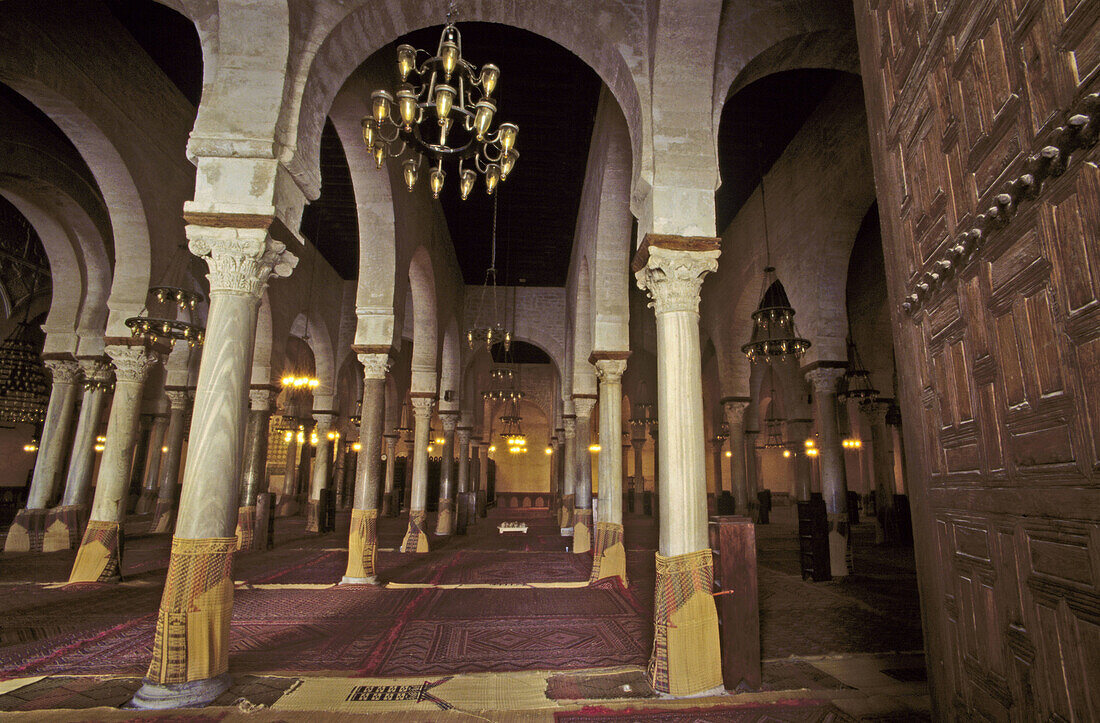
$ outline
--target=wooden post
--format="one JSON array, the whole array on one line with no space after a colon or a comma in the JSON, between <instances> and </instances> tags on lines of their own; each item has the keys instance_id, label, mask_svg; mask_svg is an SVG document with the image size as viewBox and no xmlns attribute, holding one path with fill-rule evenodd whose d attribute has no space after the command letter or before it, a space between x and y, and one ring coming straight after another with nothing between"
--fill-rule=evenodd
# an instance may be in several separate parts
<instances>
[{"instance_id":1,"label":"wooden post","mask_svg":"<svg viewBox=\"0 0 1100 723\"><path fill-rule=\"evenodd\" d=\"M751 518L732 515L710 517L711 544L714 555L714 579L720 631L723 685L729 691L760 689L762 681L756 551L754 526Z\"/></svg>"}]
</instances>

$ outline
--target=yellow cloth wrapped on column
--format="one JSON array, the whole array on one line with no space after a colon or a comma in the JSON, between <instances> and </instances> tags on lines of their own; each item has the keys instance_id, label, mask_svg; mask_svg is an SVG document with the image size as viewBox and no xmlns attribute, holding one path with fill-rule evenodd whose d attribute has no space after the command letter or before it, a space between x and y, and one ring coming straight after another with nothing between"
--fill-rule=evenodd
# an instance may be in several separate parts
<instances>
[{"instance_id":1,"label":"yellow cloth wrapped on column","mask_svg":"<svg viewBox=\"0 0 1100 723\"><path fill-rule=\"evenodd\" d=\"M120 580L120 563L123 545L121 526L118 522L91 520L87 526L71 572L69 583L84 582L106 582Z\"/></svg>"},{"instance_id":2,"label":"yellow cloth wrapped on column","mask_svg":"<svg viewBox=\"0 0 1100 723\"><path fill-rule=\"evenodd\" d=\"M359 579L372 578L376 575L375 566L377 543L377 522L379 513L377 509L370 510L352 509L349 537L349 556L345 577Z\"/></svg>"},{"instance_id":3,"label":"yellow cloth wrapped on column","mask_svg":"<svg viewBox=\"0 0 1100 723\"><path fill-rule=\"evenodd\" d=\"M436 524L436 535L449 535L454 533L454 499L441 499Z\"/></svg>"},{"instance_id":4,"label":"yellow cloth wrapped on column","mask_svg":"<svg viewBox=\"0 0 1100 723\"><path fill-rule=\"evenodd\" d=\"M309 500L307 504L307 520L305 532L319 533L320 511L320 500Z\"/></svg>"},{"instance_id":5,"label":"yellow cloth wrapped on column","mask_svg":"<svg viewBox=\"0 0 1100 723\"><path fill-rule=\"evenodd\" d=\"M592 509L574 508L574 515L573 526L574 532L573 539L574 543L573 550L574 553L588 553L592 548L591 541L592 529Z\"/></svg>"},{"instance_id":6,"label":"yellow cloth wrapped on column","mask_svg":"<svg viewBox=\"0 0 1100 723\"><path fill-rule=\"evenodd\" d=\"M86 505L73 505L59 507L51 510L47 518L47 527L43 539L43 552L49 552L60 550L70 550L79 548L88 510Z\"/></svg>"},{"instance_id":7,"label":"yellow cloth wrapped on column","mask_svg":"<svg viewBox=\"0 0 1100 723\"><path fill-rule=\"evenodd\" d=\"M676 695L691 695L710 690L722 684L721 660L717 612L713 597L713 559L711 550L707 549L668 558L656 553L655 625L653 651L648 667L648 673L654 687L658 692Z\"/></svg>"},{"instance_id":8,"label":"yellow cloth wrapped on column","mask_svg":"<svg viewBox=\"0 0 1100 723\"><path fill-rule=\"evenodd\" d=\"M238 520L236 530L237 550L250 551L254 548L255 515L256 510L255 506L241 506L238 512Z\"/></svg>"},{"instance_id":9,"label":"yellow cloth wrapped on column","mask_svg":"<svg viewBox=\"0 0 1100 723\"><path fill-rule=\"evenodd\" d=\"M158 616L152 656L147 678L159 684L176 684L211 678L228 672L229 634L233 597L232 560L237 542L236 537L224 538L190 539L173 538L170 564Z\"/></svg>"},{"instance_id":10,"label":"yellow cloth wrapped on column","mask_svg":"<svg viewBox=\"0 0 1100 723\"><path fill-rule=\"evenodd\" d=\"M421 510L415 510L410 513L408 529L401 546L401 552L406 553L427 553L429 550L428 538L424 529L426 526L426 512Z\"/></svg>"},{"instance_id":11,"label":"yellow cloth wrapped on column","mask_svg":"<svg viewBox=\"0 0 1100 723\"><path fill-rule=\"evenodd\" d=\"M603 578L619 577L624 587L628 584L625 565L625 550L623 528L621 524L601 521L596 523L596 530L593 566L589 582L595 582Z\"/></svg>"},{"instance_id":12,"label":"yellow cloth wrapped on column","mask_svg":"<svg viewBox=\"0 0 1100 723\"><path fill-rule=\"evenodd\" d=\"M573 526L573 521L574 495L570 494L563 497L562 504L559 514L560 528L569 528Z\"/></svg>"},{"instance_id":13,"label":"yellow cloth wrapped on column","mask_svg":"<svg viewBox=\"0 0 1100 723\"><path fill-rule=\"evenodd\" d=\"M19 509L11 524L5 542L4 551L9 553L14 552L43 552L43 540L48 509Z\"/></svg>"},{"instance_id":14,"label":"yellow cloth wrapped on column","mask_svg":"<svg viewBox=\"0 0 1100 723\"><path fill-rule=\"evenodd\" d=\"M157 498L153 513L153 521L150 528L150 533L167 533L174 531L175 513L175 508L174 501L170 499Z\"/></svg>"}]
</instances>

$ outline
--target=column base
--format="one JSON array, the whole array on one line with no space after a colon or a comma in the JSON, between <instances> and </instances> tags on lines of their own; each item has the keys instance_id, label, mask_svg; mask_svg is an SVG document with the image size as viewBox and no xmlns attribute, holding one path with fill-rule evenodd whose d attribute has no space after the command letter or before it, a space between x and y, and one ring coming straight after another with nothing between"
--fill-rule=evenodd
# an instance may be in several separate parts
<instances>
[{"instance_id":1,"label":"column base","mask_svg":"<svg viewBox=\"0 0 1100 723\"><path fill-rule=\"evenodd\" d=\"M831 574L834 579L843 578L849 575L851 571L850 565L849 532L848 518L846 513L834 513L828 515L828 539Z\"/></svg>"},{"instance_id":2,"label":"column base","mask_svg":"<svg viewBox=\"0 0 1100 723\"><path fill-rule=\"evenodd\" d=\"M592 510L583 508L575 508L574 513L573 535L574 543L573 553L587 553L591 551L592 547Z\"/></svg>"},{"instance_id":3,"label":"column base","mask_svg":"<svg viewBox=\"0 0 1100 723\"><path fill-rule=\"evenodd\" d=\"M158 499L157 490L153 489L143 488L137 501L135 507L134 514L139 515L149 514L153 509Z\"/></svg>"},{"instance_id":4,"label":"column base","mask_svg":"<svg viewBox=\"0 0 1100 723\"><path fill-rule=\"evenodd\" d=\"M320 501L310 499L307 504L307 520L305 530L308 533L320 533L320 514L321 512Z\"/></svg>"},{"instance_id":5,"label":"column base","mask_svg":"<svg viewBox=\"0 0 1100 723\"><path fill-rule=\"evenodd\" d=\"M230 687L231 679L227 672L216 677L179 684L159 684L145 678L142 686L123 708L143 710L157 710L181 708L195 708L204 707L216 699Z\"/></svg>"},{"instance_id":6,"label":"column base","mask_svg":"<svg viewBox=\"0 0 1100 723\"><path fill-rule=\"evenodd\" d=\"M29 509L23 508L18 511L9 529L4 548L4 553L31 552L42 552L48 510L44 508L40 509Z\"/></svg>"},{"instance_id":7,"label":"column base","mask_svg":"<svg viewBox=\"0 0 1100 723\"><path fill-rule=\"evenodd\" d=\"M70 575L68 583L89 582L117 583L121 581L120 567L124 544L124 537L120 523L107 521L91 520L87 526Z\"/></svg>"},{"instance_id":8,"label":"column base","mask_svg":"<svg viewBox=\"0 0 1100 723\"><path fill-rule=\"evenodd\" d=\"M149 532L155 534L170 533L174 532L175 519L176 513L175 504L173 499L157 498L153 512L152 521Z\"/></svg>"},{"instance_id":9,"label":"column base","mask_svg":"<svg viewBox=\"0 0 1100 723\"><path fill-rule=\"evenodd\" d=\"M564 530L569 529L571 536L574 522L573 516L574 510L574 501L575 497L572 493L563 497L562 504L559 514L559 526L563 531L564 536Z\"/></svg>"},{"instance_id":10,"label":"column base","mask_svg":"<svg viewBox=\"0 0 1100 723\"><path fill-rule=\"evenodd\" d=\"M656 692L675 696L693 696L707 693L722 686L722 674L717 611L713 596L713 558L711 550L707 549L681 555L666 557L656 553L656 573L653 653L646 670Z\"/></svg>"},{"instance_id":11,"label":"column base","mask_svg":"<svg viewBox=\"0 0 1100 723\"><path fill-rule=\"evenodd\" d=\"M237 541L237 550L242 551L250 551L254 549L255 517L256 510L255 506L240 506L238 512L238 520L235 534Z\"/></svg>"},{"instance_id":12,"label":"column base","mask_svg":"<svg viewBox=\"0 0 1100 723\"><path fill-rule=\"evenodd\" d=\"M341 585L379 585L377 577L372 575L368 577L354 577L344 576L338 584Z\"/></svg>"},{"instance_id":13,"label":"column base","mask_svg":"<svg viewBox=\"0 0 1100 723\"><path fill-rule=\"evenodd\" d=\"M87 521L88 509L87 505L73 505L58 507L50 510L47 516L45 532L43 538L43 552L51 552L61 550L75 550L79 548L84 530Z\"/></svg>"},{"instance_id":14,"label":"column base","mask_svg":"<svg viewBox=\"0 0 1100 723\"><path fill-rule=\"evenodd\" d=\"M366 584L375 580L375 564L377 545L377 530L378 510L367 510L353 509L350 523L348 564L341 584Z\"/></svg>"},{"instance_id":15,"label":"column base","mask_svg":"<svg viewBox=\"0 0 1100 723\"><path fill-rule=\"evenodd\" d=\"M623 528L621 524L606 522L597 522L593 565L590 579L590 583L607 578L618 577L625 587L628 583L626 572Z\"/></svg>"},{"instance_id":16,"label":"column base","mask_svg":"<svg viewBox=\"0 0 1100 723\"><path fill-rule=\"evenodd\" d=\"M426 513L423 511L411 511L408 528L400 549L402 553L425 553L429 552L429 547L427 534L423 531L426 524Z\"/></svg>"},{"instance_id":17,"label":"column base","mask_svg":"<svg viewBox=\"0 0 1100 723\"><path fill-rule=\"evenodd\" d=\"M436 522L435 534L438 536L449 536L454 534L455 525L454 522L454 499L441 499L439 505L439 510Z\"/></svg>"}]
</instances>

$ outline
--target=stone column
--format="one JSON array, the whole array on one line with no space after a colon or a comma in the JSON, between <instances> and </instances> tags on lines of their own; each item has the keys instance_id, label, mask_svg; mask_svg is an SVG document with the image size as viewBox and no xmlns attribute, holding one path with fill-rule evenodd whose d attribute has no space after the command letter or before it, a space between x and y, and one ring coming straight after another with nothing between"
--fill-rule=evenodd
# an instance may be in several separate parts
<instances>
[{"instance_id":1,"label":"stone column","mask_svg":"<svg viewBox=\"0 0 1100 723\"><path fill-rule=\"evenodd\" d=\"M715 436L710 442L713 455L714 479L714 492L716 504L723 491L723 458L725 439L719 436Z\"/></svg>"},{"instance_id":2,"label":"stone column","mask_svg":"<svg viewBox=\"0 0 1100 723\"><path fill-rule=\"evenodd\" d=\"M183 484L168 573L159 612L150 666L143 686L130 703L138 708L204 705L228 689L229 632L233 594L232 559L237 543L235 532L249 384L260 300L271 273L286 277L298 260L264 228L217 228L189 225L187 229L191 251L208 262L210 295L205 344L199 370Z\"/></svg>"},{"instance_id":3,"label":"stone column","mask_svg":"<svg viewBox=\"0 0 1100 723\"><path fill-rule=\"evenodd\" d=\"M44 363L51 373L53 381L40 441L26 508L18 511L9 529L4 548L4 552L42 552L48 508L56 496L65 449L69 443L69 429L71 425L81 368L74 359L47 359Z\"/></svg>"},{"instance_id":4,"label":"stone column","mask_svg":"<svg viewBox=\"0 0 1100 723\"><path fill-rule=\"evenodd\" d=\"M758 497L759 489L758 471L760 467L759 460L759 453L756 442L760 431L751 429L744 432L745 461L748 504L748 514L755 523L759 523L759 501Z\"/></svg>"},{"instance_id":5,"label":"stone column","mask_svg":"<svg viewBox=\"0 0 1100 723\"><path fill-rule=\"evenodd\" d=\"M895 543L897 536L894 527L894 481L893 458L889 446L890 434L886 424L886 417L889 406L886 402L877 401L860 404L860 410L868 417L871 434L871 451L875 484L876 514L876 542Z\"/></svg>"},{"instance_id":6,"label":"stone column","mask_svg":"<svg viewBox=\"0 0 1100 723\"><path fill-rule=\"evenodd\" d=\"M576 415L566 414L563 418L564 439L562 460L563 482L563 494L560 518L560 526L563 536L573 536L577 468L576 459Z\"/></svg>"},{"instance_id":7,"label":"stone column","mask_svg":"<svg viewBox=\"0 0 1100 723\"><path fill-rule=\"evenodd\" d=\"M634 454L634 475L632 483L632 488L630 492L630 511L635 513L635 505L638 499L644 497L645 491L644 468L644 461L643 456L646 439L644 437L632 437L631 442Z\"/></svg>"},{"instance_id":8,"label":"stone column","mask_svg":"<svg viewBox=\"0 0 1100 723\"><path fill-rule=\"evenodd\" d=\"M469 483L470 489L468 493L469 497L468 502L469 507L468 512L468 526L476 525L478 523L477 510L477 489L480 484L480 476L482 467L481 456L481 450L485 445L476 437L472 437L471 442Z\"/></svg>"},{"instance_id":9,"label":"stone column","mask_svg":"<svg viewBox=\"0 0 1100 723\"><path fill-rule=\"evenodd\" d=\"M191 401L191 396L187 389L167 389L166 393L170 406L166 445L168 449L161 466L161 477L158 488L158 496L153 512L153 519L150 529L151 533L166 533L174 530L176 508L179 497L179 475L183 444L188 426L187 411Z\"/></svg>"},{"instance_id":10,"label":"stone column","mask_svg":"<svg viewBox=\"0 0 1100 723\"><path fill-rule=\"evenodd\" d=\"M298 462L293 490L296 500L300 503L304 502L308 505L311 477L312 463L315 450L311 442L315 424L312 418L302 419L303 433L303 439L299 444Z\"/></svg>"},{"instance_id":11,"label":"stone column","mask_svg":"<svg viewBox=\"0 0 1100 723\"><path fill-rule=\"evenodd\" d=\"M88 516L88 500L95 463L95 448L97 435L103 411L105 393L109 389L112 370L109 363L99 358L79 360L85 380L82 403L77 423L64 492L59 506L48 513L43 540L43 551L48 552L64 549L78 549Z\"/></svg>"},{"instance_id":12,"label":"stone column","mask_svg":"<svg viewBox=\"0 0 1100 723\"><path fill-rule=\"evenodd\" d=\"M160 476L160 472L164 451L164 441L169 419L166 414L156 414L153 418L146 457L143 483L141 492L135 508L135 514L142 515L151 513L155 504Z\"/></svg>"},{"instance_id":13,"label":"stone column","mask_svg":"<svg viewBox=\"0 0 1100 723\"><path fill-rule=\"evenodd\" d=\"M658 496L660 540L656 561L655 651L648 667L655 690L676 695L698 694L722 687L717 614L713 598L713 563L708 534L699 331L699 296L703 278L717 268L718 240L648 236L636 254L633 264L639 287L648 293L656 315L658 373L659 465L660 492Z\"/></svg>"},{"instance_id":14,"label":"stone column","mask_svg":"<svg viewBox=\"0 0 1100 723\"><path fill-rule=\"evenodd\" d=\"M812 460L806 453L805 440L812 438L812 420L800 419L795 419L787 421L787 427L790 441L793 446L794 486L796 501L810 501L812 486Z\"/></svg>"},{"instance_id":15,"label":"stone column","mask_svg":"<svg viewBox=\"0 0 1100 723\"><path fill-rule=\"evenodd\" d=\"M267 457L271 403L275 395L274 389L265 387L250 388L249 396L251 407L246 433L245 449L246 455L241 476L237 528L236 526L237 549L245 552L266 547L266 540L257 541L255 537L256 517L256 497L262 491L267 492Z\"/></svg>"},{"instance_id":16,"label":"stone column","mask_svg":"<svg viewBox=\"0 0 1100 723\"><path fill-rule=\"evenodd\" d=\"M820 367L808 372L806 376L812 385L816 421L820 442L819 461L823 496L828 517L830 560L831 573L834 578L845 577L850 573L848 560L849 544L849 534L846 481L842 445L837 420L837 384L845 372L842 368Z\"/></svg>"},{"instance_id":17,"label":"stone column","mask_svg":"<svg viewBox=\"0 0 1100 723\"><path fill-rule=\"evenodd\" d=\"M722 402L729 433L729 451L730 481L735 507L734 514L745 515L749 514L749 490L746 473L744 418L744 413L749 404L748 400L728 399Z\"/></svg>"},{"instance_id":18,"label":"stone column","mask_svg":"<svg viewBox=\"0 0 1100 723\"><path fill-rule=\"evenodd\" d=\"M397 508L394 498L394 490L398 435L394 434L384 434L386 454L385 475L381 514L385 516L395 516ZM357 478L360 473L357 467Z\"/></svg>"},{"instance_id":19,"label":"stone column","mask_svg":"<svg viewBox=\"0 0 1100 723\"><path fill-rule=\"evenodd\" d=\"M467 527L471 523L470 484L470 445L472 434L472 427L459 427L457 430L458 450L456 509L456 533L465 535Z\"/></svg>"},{"instance_id":20,"label":"stone column","mask_svg":"<svg viewBox=\"0 0 1100 723\"><path fill-rule=\"evenodd\" d=\"M441 452L441 463L438 512L435 535L448 536L454 533L455 526L454 473L454 454L455 432L459 418L458 411L444 411L439 414L443 431L444 443Z\"/></svg>"},{"instance_id":21,"label":"stone column","mask_svg":"<svg viewBox=\"0 0 1100 723\"><path fill-rule=\"evenodd\" d=\"M589 449L591 436L591 415L597 400L595 395L584 396L573 395L576 423L575 454L570 461L575 467L573 538L573 553L588 553L592 548L593 519L592 510L592 482L591 453Z\"/></svg>"},{"instance_id":22,"label":"stone column","mask_svg":"<svg viewBox=\"0 0 1100 723\"><path fill-rule=\"evenodd\" d=\"M407 553L425 553L429 551L426 518L428 459L427 447L429 443L431 414L434 400L431 396L412 396L412 402L415 420L412 454L412 488L410 500L410 515L407 532L402 543L401 551Z\"/></svg>"},{"instance_id":23,"label":"stone column","mask_svg":"<svg viewBox=\"0 0 1100 723\"><path fill-rule=\"evenodd\" d=\"M651 421L649 427L649 435L653 442L654 472L652 483L651 515L657 520L659 530L660 528L660 479L661 471L660 456L659 433L659 424Z\"/></svg>"},{"instance_id":24,"label":"stone column","mask_svg":"<svg viewBox=\"0 0 1100 723\"><path fill-rule=\"evenodd\" d=\"M552 516L556 519L560 516L561 499L563 495L562 488L562 479L560 467L561 436L564 430L556 429L550 439L549 446L551 450L550 459L550 488L549 509Z\"/></svg>"},{"instance_id":25,"label":"stone column","mask_svg":"<svg viewBox=\"0 0 1100 723\"><path fill-rule=\"evenodd\" d=\"M295 482L297 477L299 445L306 443L298 440L299 431L295 423L297 420L289 414L289 409L284 409L284 418L289 419L291 427L291 436L286 449L284 468L284 475L281 490L277 495L276 504L276 517L289 517L296 514L298 507L295 495Z\"/></svg>"},{"instance_id":26,"label":"stone column","mask_svg":"<svg viewBox=\"0 0 1100 723\"><path fill-rule=\"evenodd\" d=\"M385 410L385 381L390 362L388 350L384 353L366 351L358 355L364 367L364 385L361 406L360 443L349 535L348 565L340 584L372 584L376 582L377 533L379 512L379 493L382 486L380 461ZM385 485L388 497L392 497L394 459L397 439L395 435L387 435Z\"/></svg>"},{"instance_id":27,"label":"stone column","mask_svg":"<svg viewBox=\"0 0 1100 723\"><path fill-rule=\"evenodd\" d=\"M599 381L599 437L601 441L601 450L598 462L599 476L598 516L593 550L594 558L590 581L594 582L602 578L618 577L625 587L627 580L625 562L625 546L623 533L622 456L622 388L621 379L626 367L628 352L617 353L607 352L608 357L594 360Z\"/></svg>"},{"instance_id":28,"label":"stone column","mask_svg":"<svg viewBox=\"0 0 1100 723\"><path fill-rule=\"evenodd\" d=\"M142 346L109 345L105 350L115 366L116 384L90 517L68 582L119 582L122 547L122 525L128 495L129 475L138 426L143 386L148 370L159 361L158 354Z\"/></svg>"},{"instance_id":29,"label":"stone column","mask_svg":"<svg viewBox=\"0 0 1100 723\"><path fill-rule=\"evenodd\" d=\"M476 492L476 511L475 518L484 518L487 514L487 500L489 465L489 449L491 445L491 438L488 434L479 447L478 476L478 486Z\"/></svg>"},{"instance_id":30,"label":"stone column","mask_svg":"<svg viewBox=\"0 0 1100 723\"><path fill-rule=\"evenodd\" d=\"M316 412L314 416L316 423L315 430L317 440L308 499L306 532L320 533L321 505L322 491L328 489L330 485L330 469L333 441L328 438L336 419L336 415L330 412Z\"/></svg>"}]
</instances>

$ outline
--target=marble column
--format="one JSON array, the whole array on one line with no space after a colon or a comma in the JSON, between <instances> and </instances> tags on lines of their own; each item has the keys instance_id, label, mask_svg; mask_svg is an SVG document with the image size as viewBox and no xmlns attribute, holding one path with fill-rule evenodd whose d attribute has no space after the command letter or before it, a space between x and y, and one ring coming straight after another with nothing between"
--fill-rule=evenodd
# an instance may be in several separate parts
<instances>
[{"instance_id":1,"label":"marble column","mask_svg":"<svg viewBox=\"0 0 1100 723\"><path fill-rule=\"evenodd\" d=\"M747 429L744 433L744 441L746 476L748 504L748 516L752 518L755 524L759 522L759 500L758 495L760 487L758 475L760 467L759 454L757 447L758 430Z\"/></svg>"},{"instance_id":2,"label":"marble column","mask_svg":"<svg viewBox=\"0 0 1100 723\"><path fill-rule=\"evenodd\" d=\"M440 411L440 418L443 431L444 442L441 453L439 496L435 535L448 536L454 533L455 525L455 508L454 491L455 487L454 460L455 433L459 418L458 411Z\"/></svg>"},{"instance_id":3,"label":"marble column","mask_svg":"<svg viewBox=\"0 0 1100 723\"><path fill-rule=\"evenodd\" d=\"M456 520L456 533L461 534L466 534L467 526L471 523L470 484L470 445L472 434L472 428L464 426L457 429L458 455L457 469Z\"/></svg>"},{"instance_id":4,"label":"marble column","mask_svg":"<svg viewBox=\"0 0 1100 723\"><path fill-rule=\"evenodd\" d=\"M155 504L160 476L160 472L164 451L164 441L169 419L166 414L156 414L153 418L146 457L142 489L135 510L135 514L142 515L151 513Z\"/></svg>"},{"instance_id":5,"label":"marble column","mask_svg":"<svg viewBox=\"0 0 1100 723\"><path fill-rule=\"evenodd\" d=\"M842 444L837 421L837 384L844 374L843 368L819 367L808 372L806 376L812 385L816 423L819 437L819 464L823 496L828 517L830 565L833 578L846 577L849 573L849 533L846 480Z\"/></svg>"},{"instance_id":6,"label":"marble column","mask_svg":"<svg viewBox=\"0 0 1100 723\"><path fill-rule=\"evenodd\" d=\"M333 440L328 438L334 427L336 415L329 412L316 412L314 416L316 423L314 430L317 436L317 444L311 474L307 512L306 532L317 533L321 531L320 521L324 513L321 508L322 500L322 492L330 488L330 467L332 456Z\"/></svg>"},{"instance_id":7,"label":"marble column","mask_svg":"<svg viewBox=\"0 0 1100 723\"><path fill-rule=\"evenodd\" d=\"M487 434L485 439L483 439L479 447L478 474L478 486L476 490L476 511L474 519L487 517L487 502L489 467L489 449L492 444L491 437Z\"/></svg>"},{"instance_id":8,"label":"marble column","mask_svg":"<svg viewBox=\"0 0 1100 723\"><path fill-rule=\"evenodd\" d=\"M4 548L5 552L42 552L49 505L54 501L61 476L64 453L69 443L69 430L72 420L81 368L74 359L48 359L44 362L52 376L52 386L41 435L26 508L18 511L9 529Z\"/></svg>"},{"instance_id":9,"label":"marble column","mask_svg":"<svg viewBox=\"0 0 1100 723\"><path fill-rule=\"evenodd\" d=\"M312 436L314 432L315 423L312 418L302 419L303 439L299 444L298 460L293 490L295 498L299 503L308 503L313 458L315 450L312 444Z\"/></svg>"},{"instance_id":10,"label":"marble column","mask_svg":"<svg viewBox=\"0 0 1100 723\"><path fill-rule=\"evenodd\" d=\"M173 532L178 499L180 495L179 477L183 444L189 424L187 412L191 402L191 396L189 390L179 388L165 390L170 406L166 439L167 451L161 465L161 477L158 488L158 496L153 512L153 519L150 529L151 533L164 533Z\"/></svg>"},{"instance_id":11,"label":"marble column","mask_svg":"<svg viewBox=\"0 0 1100 723\"><path fill-rule=\"evenodd\" d=\"M434 399L431 395L412 396L412 403L415 421L414 426L414 439L412 451L412 489L410 499L410 516L407 531L400 550L406 553L425 553L429 551L427 531L426 512L428 477L428 456L427 447L429 443L431 418Z\"/></svg>"},{"instance_id":12,"label":"marble column","mask_svg":"<svg viewBox=\"0 0 1100 723\"><path fill-rule=\"evenodd\" d=\"M649 425L649 435L653 443L653 461L654 474L652 482L651 503L651 513L658 522L658 529L660 526L660 479L661 473L659 435L659 424L652 420Z\"/></svg>"},{"instance_id":13,"label":"marble column","mask_svg":"<svg viewBox=\"0 0 1100 723\"><path fill-rule=\"evenodd\" d=\"M812 420L800 419L793 419L787 421L787 429L792 447L794 474L794 493L797 501L806 501L810 500L812 488L812 460L806 453L805 441L812 438Z\"/></svg>"},{"instance_id":14,"label":"marble column","mask_svg":"<svg viewBox=\"0 0 1100 723\"><path fill-rule=\"evenodd\" d=\"M468 520L468 526L476 525L478 523L477 510L477 490L480 485L480 476L482 467L481 454L481 450L485 445L476 437L472 437L471 441L470 464L470 481Z\"/></svg>"},{"instance_id":15,"label":"marble column","mask_svg":"<svg viewBox=\"0 0 1100 723\"><path fill-rule=\"evenodd\" d=\"M576 459L577 454L576 425L575 415L567 414L563 416L563 434L564 438L562 459L563 481L563 494L560 518L560 529L563 536L573 536L577 468Z\"/></svg>"},{"instance_id":16,"label":"marble column","mask_svg":"<svg viewBox=\"0 0 1100 723\"><path fill-rule=\"evenodd\" d=\"M109 345L105 350L115 366L116 384L94 497L88 523L68 582L119 582L122 547L122 525L127 500L130 469L138 428L142 390L149 369L160 360L158 353L140 345Z\"/></svg>"},{"instance_id":17,"label":"marble column","mask_svg":"<svg viewBox=\"0 0 1100 723\"><path fill-rule=\"evenodd\" d=\"M379 511L379 494L383 484L381 477L382 433L385 414L385 379L390 366L389 351L384 353L374 352L363 352L358 355L364 367L364 384L361 404L360 447L356 468L356 476L349 534L348 563L341 584L372 584L376 582L377 535ZM388 495L392 497L393 463L396 446L396 435L386 435L386 450L385 487L389 490Z\"/></svg>"},{"instance_id":18,"label":"marble column","mask_svg":"<svg viewBox=\"0 0 1100 723\"><path fill-rule=\"evenodd\" d=\"M723 463L725 439L719 436L715 436L710 442L713 456L714 480L714 492L716 504L718 499L724 490L723 473Z\"/></svg>"},{"instance_id":19,"label":"marble column","mask_svg":"<svg viewBox=\"0 0 1100 723\"><path fill-rule=\"evenodd\" d=\"M876 542L894 543L898 540L894 525L894 498L895 490L893 456L889 445L890 435L886 422L886 416L890 405L881 401L862 403L859 410L868 418L871 434L871 452L875 485L876 519Z\"/></svg>"},{"instance_id":20,"label":"marble column","mask_svg":"<svg viewBox=\"0 0 1100 723\"><path fill-rule=\"evenodd\" d=\"M191 251L207 261L210 293L205 342L199 369L182 490L168 573L158 615L151 662L144 684L131 701L134 708L203 706L228 688L229 631L233 597L232 561L237 542L235 534L250 378L260 300L271 274L287 277L298 260L264 228L210 227L191 225L186 227Z\"/></svg>"},{"instance_id":21,"label":"marble column","mask_svg":"<svg viewBox=\"0 0 1100 723\"><path fill-rule=\"evenodd\" d=\"M627 583L623 529L622 460L622 376L626 368L628 352L605 352L608 358L596 358L595 363L599 386L599 438L602 446L598 460L599 480L598 511L593 550L594 558L590 581L618 576L623 585Z\"/></svg>"},{"instance_id":22,"label":"marble column","mask_svg":"<svg viewBox=\"0 0 1100 723\"><path fill-rule=\"evenodd\" d=\"M573 395L576 418L576 438L575 455L572 461L576 468L574 494L573 553L588 553L592 548L593 523L592 504L592 454L589 449L591 437L591 415L597 401L596 395Z\"/></svg>"},{"instance_id":23,"label":"marble column","mask_svg":"<svg viewBox=\"0 0 1100 723\"><path fill-rule=\"evenodd\" d=\"M395 474L397 451L398 435L392 433L384 435L384 440L386 453L384 487L382 499L382 507L381 514L388 517L397 515L397 506L394 498ZM357 467L357 478L360 472Z\"/></svg>"},{"instance_id":24,"label":"marble column","mask_svg":"<svg viewBox=\"0 0 1100 723\"><path fill-rule=\"evenodd\" d=\"M560 453L561 443L560 438L561 430L557 429L549 440L550 455L550 484L549 509L552 516L556 519L560 513L562 494L562 485L560 469Z\"/></svg>"},{"instance_id":25,"label":"marble column","mask_svg":"<svg viewBox=\"0 0 1100 723\"><path fill-rule=\"evenodd\" d=\"M88 501L95 464L95 446L104 407L104 397L111 385L112 368L108 362L101 358L87 358L79 361L85 380L83 395L64 490L60 504L48 513L43 540L43 551L48 552L64 549L78 549L88 516Z\"/></svg>"},{"instance_id":26,"label":"marble column","mask_svg":"<svg viewBox=\"0 0 1100 723\"><path fill-rule=\"evenodd\" d=\"M632 482L632 488L630 491L630 512L635 512L635 506L640 498L644 498L645 492L644 463L643 453L646 441L644 437L631 437L631 444L634 454L634 474ZM644 428L642 432L644 435Z\"/></svg>"},{"instance_id":27,"label":"marble column","mask_svg":"<svg viewBox=\"0 0 1100 723\"><path fill-rule=\"evenodd\" d=\"M257 494L267 491L267 460L271 404L275 396L275 390L267 387L255 387L249 390L250 408L245 440L246 455L241 476L238 515L236 534L238 550L249 551L266 548L266 540L255 540Z\"/></svg>"},{"instance_id":28,"label":"marble column","mask_svg":"<svg viewBox=\"0 0 1100 723\"><path fill-rule=\"evenodd\" d=\"M287 445L285 459L284 474L281 491L277 494L276 505L276 517L287 517L294 516L297 512L298 506L295 494L295 488L298 471L299 444L307 444L302 431L303 439L299 441L299 431L294 423L296 419L285 411L284 415L291 421L291 435Z\"/></svg>"},{"instance_id":29,"label":"marble column","mask_svg":"<svg viewBox=\"0 0 1100 723\"><path fill-rule=\"evenodd\" d=\"M638 286L648 293L656 316L658 414L661 430L657 442L659 453L659 550L656 561L655 645L648 671L657 692L690 696L722 688L717 612L713 599L713 560L709 544L699 331L699 296L704 277L717 269L718 239L647 236L633 263Z\"/></svg>"},{"instance_id":30,"label":"marble column","mask_svg":"<svg viewBox=\"0 0 1100 723\"><path fill-rule=\"evenodd\" d=\"M728 399L722 402L729 433L729 447L730 455L729 460L731 489L734 500L734 513L740 515L749 515L749 491L746 473L744 420L744 413L750 403L746 400Z\"/></svg>"}]
</instances>

